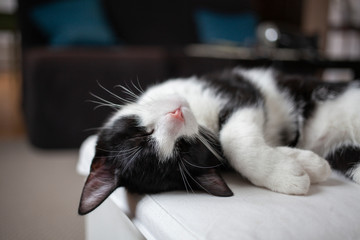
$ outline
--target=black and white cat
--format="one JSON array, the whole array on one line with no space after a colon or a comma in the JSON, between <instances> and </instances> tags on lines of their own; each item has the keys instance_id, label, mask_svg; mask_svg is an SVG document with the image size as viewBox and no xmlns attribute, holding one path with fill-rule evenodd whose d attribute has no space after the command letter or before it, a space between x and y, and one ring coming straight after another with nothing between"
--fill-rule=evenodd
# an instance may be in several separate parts
<instances>
[{"instance_id":1,"label":"black and white cat","mask_svg":"<svg viewBox=\"0 0 360 240\"><path fill-rule=\"evenodd\" d=\"M229 196L234 195L219 173L220 166L229 166L246 178L256 186L264 187L280 193L302 195L307 193L311 184L325 181L331 172L330 166L341 171L355 182L360 183L360 84L356 81L349 83L329 83L284 76L270 69L250 69L236 68L214 75L174 79L154 86L145 91L136 100L122 105L108 121L99 133L95 156L80 199L79 214L85 214L96 208L118 187L125 186L130 192L143 193L153 193L175 190L202 190L217 196Z\"/></svg>"}]
</instances>

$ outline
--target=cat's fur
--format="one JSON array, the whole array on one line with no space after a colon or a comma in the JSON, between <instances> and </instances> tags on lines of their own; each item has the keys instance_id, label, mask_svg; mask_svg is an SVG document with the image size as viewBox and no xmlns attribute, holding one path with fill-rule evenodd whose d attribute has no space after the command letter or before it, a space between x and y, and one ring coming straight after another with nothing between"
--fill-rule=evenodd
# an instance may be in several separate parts
<instances>
[{"instance_id":1,"label":"cat's fur","mask_svg":"<svg viewBox=\"0 0 360 240\"><path fill-rule=\"evenodd\" d=\"M281 193L302 195L307 193L311 184L326 180L331 171L329 164L342 171L356 182L360 184L360 82L342 83L327 83L299 78L286 77L270 69L249 69L236 68L214 75L170 80L152 87L145 91L135 101L125 104L112 116L99 133L95 156L92 163L91 170L84 187L79 208L79 214L87 214L103 202L117 187L124 186L131 192L150 193L183 189L189 191L202 190L217 196L229 196L233 194L219 173L217 168L228 165L255 185Z\"/></svg>"}]
</instances>

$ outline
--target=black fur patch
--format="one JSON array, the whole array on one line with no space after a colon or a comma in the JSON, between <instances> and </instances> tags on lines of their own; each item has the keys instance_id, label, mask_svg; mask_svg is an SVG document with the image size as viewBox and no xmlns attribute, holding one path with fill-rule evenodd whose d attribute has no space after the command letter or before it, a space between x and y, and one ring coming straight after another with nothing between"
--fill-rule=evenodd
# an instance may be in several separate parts
<instances>
[{"instance_id":1,"label":"black fur patch","mask_svg":"<svg viewBox=\"0 0 360 240\"><path fill-rule=\"evenodd\" d=\"M263 103L263 98L259 90L251 83L245 78L238 74L234 74L234 72L230 70L219 73L204 75L201 79L207 82L209 87L214 88L217 94L227 97L229 100L220 113L219 117L219 121L220 127L224 124L234 111L242 107L262 105Z\"/></svg>"},{"instance_id":2,"label":"black fur patch","mask_svg":"<svg viewBox=\"0 0 360 240\"><path fill-rule=\"evenodd\" d=\"M185 189L184 180L182 175L186 174L188 183L192 189L201 189L196 182L196 176L203 174L211 168L215 168L219 166L219 161L215 157L205 146L201 141L192 139L184 138L178 139L175 145L176 150L171 158L164 161L160 161L153 142L151 138L151 133L146 132L144 127L139 126L139 118L136 116L127 116L121 118L116 121L111 129L104 129L99 135L96 151L97 157L106 157L108 164L116 168L116 172L119 176L119 185L124 186L131 192L142 193L153 193L165 191ZM217 150L221 155L220 145L215 138L210 138L206 135L202 135L213 147L217 146ZM202 128L202 133L206 130Z\"/></svg>"},{"instance_id":3,"label":"black fur patch","mask_svg":"<svg viewBox=\"0 0 360 240\"><path fill-rule=\"evenodd\" d=\"M295 102L296 106L302 113L304 118L307 119L311 117L315 109L318 102L323 101L330 100L334 99L344 93L348 87L348 83L332 83L328 82L320 81L316 79L299 76L289 76L278 74L276 78L280 88L283 90L288 91L293 98Z\"/></svg>"},{"instance_id":4,"label":"black fur patch","mask_svg":"<svg viewBox=\"0 0 360 240\"><path fill-rule=\"evenodd\" d=\"M327 156L326 158L334 169L338 170L345 174L347 174L349 170L353 168L356 164L360 163L360 149L359 147L351 146L342 146L337 149L332 153Z\"/></svg>"}]
</instances>

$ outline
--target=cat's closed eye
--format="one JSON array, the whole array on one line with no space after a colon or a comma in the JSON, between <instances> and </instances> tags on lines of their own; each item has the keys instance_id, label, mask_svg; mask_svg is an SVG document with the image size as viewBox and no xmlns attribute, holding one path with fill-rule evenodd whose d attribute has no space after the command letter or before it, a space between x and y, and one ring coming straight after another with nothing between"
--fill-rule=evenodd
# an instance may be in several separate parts
<instances>
[{"instance_id":1,"label":"cat's closed eye","mask_svg":"<svg viewBox=\"0 0 360 240\"><path fill-rule=\"evenodd\" d=\"M155 130L152 130L147 132L135 134L131 139L141 139L146 138L152 135L154 131Z\"/></svg>"}]
</instances>

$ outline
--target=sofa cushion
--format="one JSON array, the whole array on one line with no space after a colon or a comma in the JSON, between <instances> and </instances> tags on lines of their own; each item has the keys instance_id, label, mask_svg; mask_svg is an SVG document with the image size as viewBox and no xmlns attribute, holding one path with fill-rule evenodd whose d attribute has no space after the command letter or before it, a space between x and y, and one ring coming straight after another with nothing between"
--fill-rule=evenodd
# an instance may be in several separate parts
<instances>
[{"instance_id":1,"label":"sofa cushion","mask_svg":"<svg viewBox=\"0 0 360 240\"><path fill-rule=\"evenodd\" d=\"M49 38L51 46L62 46L85 45L112 45L116 43L116 39L111 29L108 25L102 11L101 5L99 0L66 0L47 3L37 6L32 10L31 15L36 24Z\"/></svg>"},{"instance_id":2,"label":"sofa cushion","mask_svg":"<svg viewBox=\"0 0 360 240\"><path fill-rule=\"evenodd\" d=\"M198 9L195 13L195 18L200 42L210 44L224 43L237 44L249 46L254 45L256 41L256 35L257 19L254 13L248 12L231 13L219 12L211 10L205 9Z\"/></svg>"},{"instance_id":3,"label":"sofa cushion","mask_svg":"<svg viewBox=\"0 0 360 240\"><path fill-rule=\"evenodd\" d=\"M237 174L232 173L225 175L225 179L234 193L233 197L224 198L216 197L203 193L188 193L181 191L144 195L130 194L123 188L119 188L111 195L109 200L115 204L114 211L120 209L125 212L147 239L267 239L360 239L360 233L359 223L360 219L360 186L350 181L337 173L333 173L326 182L311 186L310 192L305 196L294 196L276 193L252 185ZM77 168L79 173L86 175L89 171L89 166L93 156L96 137L91 137L84 142L80 151L80 157ZM94 211L101 211L100 207Z\"/></svg>"}]
</instances>

